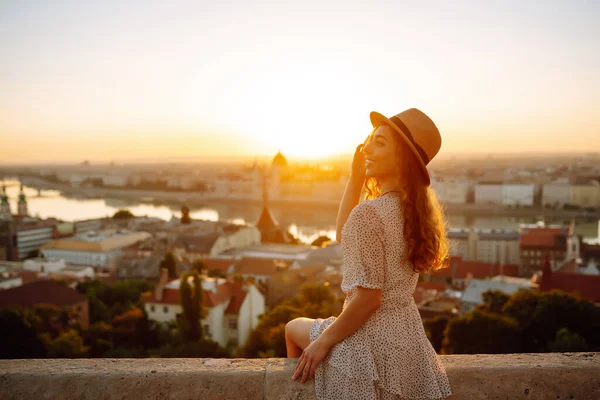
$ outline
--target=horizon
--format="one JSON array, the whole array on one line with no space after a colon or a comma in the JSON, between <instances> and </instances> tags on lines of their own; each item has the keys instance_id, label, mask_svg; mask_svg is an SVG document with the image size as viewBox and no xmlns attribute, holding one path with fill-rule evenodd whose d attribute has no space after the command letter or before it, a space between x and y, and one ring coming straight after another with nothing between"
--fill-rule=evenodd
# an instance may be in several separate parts
<instances>
[{"instance_id":1,"label":"horizon","mask_svg":"<svg viewBox=\"0 0 600 400\"><path fill-rule=\"evenodd\" d=\"M376 110L389 117L415 105L433 118L444 141L439 157L538 153L551 154L600 152L596 138L600 132L600 80L596 79L600 64L600 28L595 22L600 18L600 3L572 4L556 1L540 5L515 2L488 4L466 1L451 5L441 2L358 5L345 3L257 4L250 7L238 1L219 3L178 1L167 5L148 0L141 9L135 2L83 4L72 0L59 4L36 2L0 5L0 48L5 56L0 69L0 135L3 139L0 165L92 163L170 162L156 160L208 158L226 160L272 157L279 149L290 160L308 160L352 156L354 149L370 132L369 111Z\"/></svg>"}]
</instances>

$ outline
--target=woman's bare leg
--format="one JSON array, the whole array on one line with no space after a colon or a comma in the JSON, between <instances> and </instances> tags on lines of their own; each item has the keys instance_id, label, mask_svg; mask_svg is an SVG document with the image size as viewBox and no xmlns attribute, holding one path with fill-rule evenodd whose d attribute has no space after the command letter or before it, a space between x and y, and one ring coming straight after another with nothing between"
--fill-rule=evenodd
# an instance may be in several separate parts
<instances>
[{"instance_id":1,"label":"woman's bare leg","mask_svg":"<svg viewBox=\"0 0 600 400\"><path fill-rule=\"evenodd\" d=\"M303 350L310 344L310 329L315 320L310 318L300 317L288 322L285 327L285 335L287 354L287 358L297 358L301 355Z\"/></svg>"}]
</instances>

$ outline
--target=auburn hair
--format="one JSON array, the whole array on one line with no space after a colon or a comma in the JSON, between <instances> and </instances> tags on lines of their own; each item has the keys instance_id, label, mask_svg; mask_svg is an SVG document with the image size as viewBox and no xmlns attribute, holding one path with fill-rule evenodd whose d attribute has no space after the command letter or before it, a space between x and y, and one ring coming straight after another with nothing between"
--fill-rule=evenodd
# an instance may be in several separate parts
<instances>
[{"instance_id":1,"label":"auburn hair","mask_svg":"<svg viewBox=\"0 0 600 400\"><path fill-rule=\"evenodd\" d=\"M397 136L396 161L401 173L397 178L401 202L401 209L404 219L403 233L408 249L406 258L412 262L414 272L425 272L442 268L446 266L446 260L449 254L449 243L447 237L447 222L443 208L436 195L434 190L427 185L423 173L415 154L401 138ZM382 194L380 184L376 178L371 177L365 182L366 199L371 200L378 197ZM372 139L375 129L367 139L366 144Z\"/></svg>"}]
</instances>

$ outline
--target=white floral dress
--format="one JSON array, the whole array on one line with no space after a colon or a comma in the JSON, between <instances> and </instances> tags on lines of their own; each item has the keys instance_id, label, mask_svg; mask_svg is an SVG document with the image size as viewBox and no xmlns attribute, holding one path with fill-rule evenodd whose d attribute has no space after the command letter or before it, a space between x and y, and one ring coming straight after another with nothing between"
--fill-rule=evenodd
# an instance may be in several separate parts
<instances>
[{"instance_id":1,"label":"white floral dress","mask_svg":"<svg viewBox=\"0 0 600 400\"><path fill-rule=\"evenodd\" d=\"M316 369L314 382L317 399L356 399L433 400L444 399L451 395L451 388L444 368L425 333L420 315L412 295L416 286L419 274L413 271L411 262L405 259L406 244L403 235L403 221L400 197L393 195L387 195L360 203L352 210L342 231L343 277L341 288L346 294L343 309L355 295L357 286L382 289L382 305L358 330L335 345L327 356ZM337 318L332 316L326 319L318 318L310 328L310 342L314 341Z\"/></svg>"}]
</instances>

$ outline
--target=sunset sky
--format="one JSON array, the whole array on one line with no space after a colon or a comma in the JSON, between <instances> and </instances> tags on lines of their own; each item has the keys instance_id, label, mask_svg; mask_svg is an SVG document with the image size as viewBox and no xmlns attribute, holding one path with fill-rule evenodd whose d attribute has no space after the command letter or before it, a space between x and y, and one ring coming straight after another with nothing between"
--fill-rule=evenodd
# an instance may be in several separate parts
<instances>
[{"instance_id":1,"label":"sunset sky","mask_svg":"<svg viewBox=\"0 0 600 400\"><path fill-rule=\"evenodd\" d=\"M126 161L211 156L274 155L279 147L289 157L351 153L370 131L369 112L374 109L390 116L413 106L429 114L442 132L443 152L600 151L600 1L470 1L407 2L245 1L4 1L0 5L0 163L76 161Z\"/></svg>"}]
</instances>

